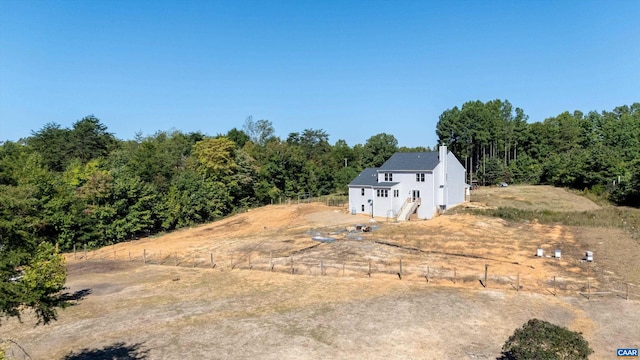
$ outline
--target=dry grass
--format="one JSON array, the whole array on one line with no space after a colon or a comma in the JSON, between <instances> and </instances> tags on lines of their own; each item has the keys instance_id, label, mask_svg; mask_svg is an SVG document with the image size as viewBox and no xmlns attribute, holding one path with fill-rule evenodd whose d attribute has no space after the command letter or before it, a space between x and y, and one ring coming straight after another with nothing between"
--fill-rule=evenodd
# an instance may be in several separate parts
<instances>
[{"instance_id":1,"label":"dry grass","mask_svg":"<svg viewBox=\"0 0 640 360\"><path fill-rule=\"evenodd\" d=\"M23 325L11 319L0 328L0 338L13 338L27 349L33 358L57 359L69 354L108 354L139 350L151 359L233 359L398 358L446 359L451 358L496 359L507 336L533 316L583 332L596 352L594 358L611 358L616 347L632 346L640 329L639 300L625 301L610 295L589 301L578 295L588 275L594 290L621 291L617 285L637 274L639 246L623 229L595 228L517 221L463 213L441 216L429 221L387 223L380 219L376 232L359 234L363 240L347 240L344 227L369 221L366 217L352 216L347 211L316 204L286 206L269 206L196 228L179 231L161 237L122 244L88 253L90 260L77 260L68 253L70 292L85 292L87 297L62 312L59 321L46 327L31 328L33 319L27 316ZM482 189L492 204L522 204L550 192L549 188L524 188L526 195L517 195L517 186L508 188L518 200L504 198L504 188ZM562 204L580 203L579 211L598 211L598 206L564 191ZM561 247L563 259L537 258L533 256L539 246L548 252ZM336 243L320 244L309 240L314 232L337 237ZM580 259L586 248L595 251L596 261L588 267ZM142 251L165 265L142 265ZM485 265L489 265L487 288L480 285ZM556 298L550 294L552 277L556 276ZM210 269L209 254L215 255L216 268ZM523 291L514 291L518 274ZM402 281L398 277L400 258L403 265ZM289 273L293 259L295 275ZM181 265L174 267L176 255Z\"/></svg>"},{"instance_id":2,"label":"dry grass","mask_svg":"<svg viewBox=\"0 0 640 360\"><path fill-rule=\"evenodd\" d=\"M525 210L539 210L562 211L576 212L596 210L601 207L592 201L583 196L579 196L565 189L548 186L518 185L501 188L491 187L482 187L473 191L471 198L472 202L479 202L495 208L504 207L510 207Z\"/></svg>"}]
</instances>

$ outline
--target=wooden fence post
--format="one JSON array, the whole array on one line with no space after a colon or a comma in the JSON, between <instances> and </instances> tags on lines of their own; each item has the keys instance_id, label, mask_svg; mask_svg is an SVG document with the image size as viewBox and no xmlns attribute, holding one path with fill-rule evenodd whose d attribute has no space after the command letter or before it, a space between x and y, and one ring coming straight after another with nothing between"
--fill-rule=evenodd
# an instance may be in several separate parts
<instances>
[{"instance_id":1,"label":"wooden fence post","mask_svg":"<svg viewBox=\"0 0 640 360\"><path fill-rule=\"evenodd\" d=\"M131 253L129 249L128 254L129 261L131 261Z\"/></svg>"},{"instance_id":2,"label":"wooden fence post","mask_svg":"<svg viewBox=\"0 0 640 360\"><path fill-rule=\"evenodd\" d=\"M174 254L174 266L178 266L178 258L177 251L175 251Z\"/></svg>"},{"instance_id":3,"label":"wooden fence post","mask_svg":"<svg viewBox=\"0 0 640 360\"><path fill-rule=\"evenodd\" d=\"M490 265L486 264L485 265L485 269L484 282L483 284L485 288L487 287L488 271L488 266Z\"/></svg>"},{"instance_id":4,"label":"wooden fence post","mask_svg":"<svg viewBox=\"0 0 640 360\"><path fill-rule=\"evenodd\" d=\"M113 244L114 259L115 261L116 259L116 253L115 244Z\"/></svg>"},{"instance_id":5,"label":"wooden fence post","mask_svg":"<svg viewBox=\"0 0 640 360\"><path fill-rule=\"evenodd\" d=\"M626 283L626 300L629 300L629 283Z\"/></svg>"},{"instance_id":6,"label":"wooden fence post","mask_svg":"<svg viewBox=\"0 0 640 360\"><path fill-rule=\"evenodd\" d=\"M516 290L518 293L520 286L520 274L518 271L517 276L516 286Z\"/></svg>"},{"instance_id":7,"label":"wooden fence post","mask_svg":"<svg viewBox=\"0 0 640 360\"><path fill-rule=\"evenodd\" d=\"M84 245L84 257L86 261L87 259L87 248L85 243Z\"/></svg>"},{"instance_id":8,"label":"wooden fence post","mask_svg":"<svg viewBox=\"0 0 640 360\"><path fill-rule=\"evenodd\" d=\"M210 256L210 262L212 269L214 266L214 261L213 254L211 251Z\"/></svg>"},{"instance_id":9,"label":"wooden fence post","mask_svg":"<svg viewBox=\"0 0 640 360\"><path fill-rule=\"evenodd\" d=\"M342 274L344 278L345 275L345 260L343 260Z\"/></svg>"},{"instance_id":10,"label":"wooden fence post","mask_svg":"<svg viewBox=\"0 0 640 360\"><path fill-rule=\"evenodd\" d=\"M456 281L457 273L457 269L455 268L454 267L454 273L453 282L455 285Z\"/></svg>"},{"instance_id":11,"label":"wooden fence post","mask_svg":"<svg viewBox=\"0 0 640 360\"><path fill-rule=\"evenodd\" d=\"M73 247L74 259L77 259L76 252L76 246L74 243Z\"/></svg>"},{"instance_id":12,"label":"wooden fence post","mask_svg":"<svg viewBox=\"0 0 640 360\"><path fill-rule=\"evenodd\" d=\"M590 300L591 291L590 284L590 279L588 279L588 299Z\"/></svg>"},{"instance_id":13,"label":"wooden fence post","mask_svg":"<svg viewBox=\"0 0 640 360\"><path fill-rule=\"evenodd\" d=\"M291 274L294 274L294 268L293 257L291 257L290 262L290 270Z\"/></svg>"},{"instance_id":14,"label":"wooden fence post","mask_svg":"<svg viewBox=\"0 0 640 360\"><path fill-rule=\"evenodd\" d=\"M143 249L143 264L146 264L146 249Z\"/></svg>"},{"instance_id":15,"label":"wooden fence post","mask_svg":"<svg viewBox=\"0 0 640 360\"><path fill-rule=\"evenodd\" d=\"M426 280L427 284L429 282L430 268L431 267L427 266L427 271Z\"/></svg>"},{"instance_id":16,"label":"wooden fence post","mask_svg":"<svg viewBox=\"0 0 640 360\"><path fill-rule=\"evenodd\" d=\"M402 261L402 257L400 257L399 266L399 277L401 278L403 271Z\"/></svg>"},{"instance_id":17,"label":"wooden fence post","mask_svg":"<svg viewBox=\"0 0 640 360\"><path fill-rule=\"evenodd\" d=\"M556 296L556 276L554 276L553 279L553 285L554 291L553 295Z\"/></svg>"}]
</instances>

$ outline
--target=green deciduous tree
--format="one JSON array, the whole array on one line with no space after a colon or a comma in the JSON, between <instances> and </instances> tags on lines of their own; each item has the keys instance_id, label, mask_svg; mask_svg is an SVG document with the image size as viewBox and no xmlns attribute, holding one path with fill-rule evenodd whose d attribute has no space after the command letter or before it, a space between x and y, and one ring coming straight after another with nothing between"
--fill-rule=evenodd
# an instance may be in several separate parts
<instances>
[{"instance_id":1,"label":"green deciduous tree","mask_svg":"<svg viewBox=\"0 0 640 360\"><path fill-rule=\"evenodd\" d=\"M107 127L101 123L99 119L92 115L90 115L74 123L72 129L69 134L68 143L68 152L70 158L79 158L83 163L95 158L104 157L108 155L110 151L114 149L116 141L113 135L107 131Z\"/></svg>"},{"instance_id":2,"label":"green deciduous tree","mask_svg":"<svg viewBox=\"0 0 640 360\"><path fill-rule=\"evenodd\" d=\"M227 138L235 143L238 148L242 148L249 140L250 142L249 136L243 131L236 128L232 128L234 129L229 130L225 136Z\"/></svg>"},{"instance_id":3,"label":"green deciduous tree","mask_svg":"<svg viewBox=\"0 0 640 360\"><path fill-rule=\"evenodd\" d=\"M23 265L23 277L16 282L19 284L21 302L24 307L33 309L38 319L38 323L46 324L53 320L57 320L57 309L66 306L66 302L61 298L60 294L64 287L66 280L66 269L64 257L58 253L52 245L45 242L41 242L27 263Z\"/></svg>"},{"instance_id":4,"label":"green deciduous tree","mask_svg":"<svg viewBox=\"0 0 640 360\"><path fill-rule=\"evenodd\" d=\"M63 171L70 159L70 151L69 146L70 130L61 128L59 124L53 123L47 123L37 132L32 132L32 136L26 140L31 148L41 155L44 163L50 170L57 171Z\"/></svg>"},{"instance_id":5,"label":"green deciduous tree","mask_svg":"<svg viewBox=\"0 0 640 360\"><path fill-rule=\"evenodd\" d=\"M363 167L379 167L397 151L398 147L397 148L398 143L396 138L392 135L384 133L380 133L369 138L363 147Z\"/></svg>"},{"instance_id":6,"label":"green deciduous tree","mask_svg":"<svg viewBox=\"0 0 640 360\"><path fill-rule=\"evenodd\" d=\"M248 135L249 139L254 143L261 146L265 145L268 140L274 137L275 130L271 121L267 120L262 120L254 121L252 116L249 116L245 121L243 128L244 133Z\"/></svg>"},{"instance_id":7,"label":"green deciduous tree","mask_svg":"<svg viewBox=\"0 0 640 360\"><path fill-rule=\"evenodd\" d=\"M28 139L27 143L37 152L42 156L44 163L50 170L57 171L63 171L73 159L79 159L83 164L92 159L106 156L116 147L117 142L113 135L107 131L107 127L101 123L99 119L92 115L84 118L74 123L72 129L62 129L59 124L53 123L46 124L42 129L37 132L32 132L32 136Z\"/></svg>"},{"instance_id":8,"label":"green deciduous tree","mask_svg":"<svg viewBox=\"0 0 640 360\"><path fill-rule=\"evenodd\" d=\"M47 323L56 319L57 309L64 306L65 302L59 296L63 288L66 278L66 270L63 257L59 255L53 246L39 239L43 228L42 220L38 217L39 200L34 196L38 191L31 185L9 186L0 184L0 317L20 317L21 312L27 309L34 310L39 323Z\"/></svg>"},{"instance_id":9,"label":"green deciduous tree","mask_svg":"<svg viewBox=\"0 0 640 360\"><path fill-rule=\"evenodd\" d=\"M229 207L232 202L227 188L225 183L208 179L203 180L202 176L194 171L186 170L177 175L173 180L169 189L166 201L166 208L163 214L163 220L162 224L163 228L168 230L192 225L214 220L221 217L229 212Z\"/></svg>"},{"instance_id":10,"label":"green deciduous tree","mask_svg":"<svg viewBox=\"0 0 640 360\"><path fill-rule=\"evenodd\" d=\"M202 140L196 143L193 148L193 154L198 162L203 173L216 179L221 180L225 176L232 174L236 170L237 166L235 162L234 151L236 144L225 137L220 137L216 138L211 138Z\"/></svg>"}]
</instances>

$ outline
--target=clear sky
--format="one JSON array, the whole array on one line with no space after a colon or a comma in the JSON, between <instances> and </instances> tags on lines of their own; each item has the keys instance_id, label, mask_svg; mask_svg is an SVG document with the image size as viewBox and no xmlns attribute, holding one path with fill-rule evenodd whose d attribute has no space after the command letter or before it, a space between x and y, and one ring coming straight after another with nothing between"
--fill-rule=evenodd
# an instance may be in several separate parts
<instances>
[{"instance_id":1,"label":"clear sky","mask_svg":"<svg viewBox=\"0 0 640 360\"><path fill-rule=\"evenodd\" d=\"M434 130L441 112L472 100L506 99L529 115L529 122L540 121L565 111L600 111L640 101L640 0L620 1L286 1L176 1L138 0L36 1L0 0L0 141L24 138L51 121L67 128L86 115L95 114L119 139L133 139L137 131L148 136L160 130L200 131L211 136L241 127L247 117L271 120L279 138L309 128L326 130L332 143L343 138L351 147L382 131L394 135L402 146L432 146L438 141Z\"/></svg>"}]
</instances>

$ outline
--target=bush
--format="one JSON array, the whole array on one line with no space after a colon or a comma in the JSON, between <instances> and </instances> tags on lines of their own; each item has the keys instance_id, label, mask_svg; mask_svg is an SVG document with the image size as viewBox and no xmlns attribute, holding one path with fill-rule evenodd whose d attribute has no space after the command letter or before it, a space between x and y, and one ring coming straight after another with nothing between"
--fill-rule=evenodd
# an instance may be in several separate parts
<instances>
[{"instance_id":1,"label":"bush","mask_svg":"<svg viewBox=\"0 0 640 360\"><path fill-rule=\"evenodd\" d=\"M543 321L536 319L530 319L522 328L516 329L514 333L505 343L502 348L503 354L503 359L517 360L522 359L563 359L567 360L572 359L588 359L588 357L593 351L589 346L588 342L582 337L581 333L571 331L565 328Z\"/></svg>"}]
</instances>

